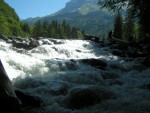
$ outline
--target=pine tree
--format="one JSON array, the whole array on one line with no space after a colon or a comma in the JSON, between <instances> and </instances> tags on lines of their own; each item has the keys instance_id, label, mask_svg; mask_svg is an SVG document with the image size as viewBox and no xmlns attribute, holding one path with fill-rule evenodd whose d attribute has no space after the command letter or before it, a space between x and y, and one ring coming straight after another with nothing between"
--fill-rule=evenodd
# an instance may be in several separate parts
<instances>
[{"instance_id":1,"label":"pine tree","mask_svg":"<svg viewBox=\"0 0 150 113\"><path fill-rule=\"evenodd\" d=\"M119 11L115 18L114 26L114 30L113 35L115 38L122 39L123 37L123 20L121 15Z\"/></svg>"},{"instance_id":2,"label":"pine tree","mask_svg":"<svg viewBox=\"0 0 150 113\"><path fill-rule=\"evenodd\" d=\"M44 37L48 37L48 21L44 21L42 27L42 36Z\"/></svg>"},{"instance_id":3,"label":"pine tree","mask_svg":"<svg viewBox=\"0 0 150 113\"><path fill-rule=\"evenodd\" d=\"M48 37L53 38L55 38L55 30L53 25L51 24L49 24L48 29Z\"/></svg>"},{"instance_id":4,"label":"pine tree","mask_svg":"<svg viewBox=\"0 0 150 113\"><path fill-rule=\"evenodd\" d=\"M73 39L77 39L78 37L77 29L74 27L73 26L71 33Z\"/></svg>"},{"instance_id":5,"label":"pine tree","mask_svg":"<svg viewBox=\"0 0 150 113\"><path fill-rule=\"evenodd\" d=\"M67 38L71 38L71 28L69 24L67 24L66 27L66 34Z\"/></svg>"},{"instance_id":6,"label":"pine tree","mask_svg":"<svg viewBox=\"0 0 150 113\"><path fill-rule=\"evenodd\" d=\"M30 34L31 32L31 30L28 24L27 23L23 23L25 24L22 24L22 30L26 33Z\"/></svg>"},{"instance_id":7,"label":"pine tree","mask_svg":"<svg viewBox=\"0 0 150 113\"><path fill-rule=\"evenodd\" d=\"M37 40L38 37L42 37L42 28L41 21L37 21L35 24L35 26L33 28L32 37L36 38Z\"/></svg>"},{"instance_id":8,"label":"pine tree","mask_svg":"<svg viewBox=\"0 0 150 113\"><path fill-rule=\"evenodd\" d=\"M149 23L150 17L150 4L149 0L99 0L98 4L103 8L105 8L116 11L121 9L125 6L130 7L132 7L132 12L133 12L132 14L137 22L138 19L139 29L140 27L139 33L140 31L139 36L139 40L143 41L144 42L149 43L150 41L150 21Z\"/></svg>"},{"instance_id":9,"label":"pine tree","mask_svg":"<svg viewBox=\"0 0 150 113\"><path fill-rule=\"evenodd\" d=\"M130 9L128 9L127 12L126 19L125 17L124 31L124 39L129 40L127 41L132 41L133 39L134 23L134 22L133 18L134 20L132 13Z\"/></svg>"}]
</instances>

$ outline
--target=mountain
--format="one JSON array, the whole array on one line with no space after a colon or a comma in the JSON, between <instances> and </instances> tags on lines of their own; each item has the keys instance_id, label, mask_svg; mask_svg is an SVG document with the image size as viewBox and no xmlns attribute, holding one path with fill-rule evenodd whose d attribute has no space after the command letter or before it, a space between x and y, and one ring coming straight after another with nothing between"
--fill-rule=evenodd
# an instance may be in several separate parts
<instances>
[{"instance_id":1,"label":"mountain","mask_svg":"<svg viewBox=\"0 0 150 113\"><path fill-rule=\"evenodd\" d=\"M91 12L94 12L99 10L99 7L95 4L97 4L97 0L72 0L66 4L66 7L56 13L57 14L62 14L67 13L78 12L83 15L85 15Z\"/></svg>"},{"instance_id":2,"label":"mountain","mask_svg":"<svg viewBox=\"0 0 150 113\"><path fill-rule=\"evenodd\" d=\"M34 18L30 18L23 21L23 22L27 23L31 25L34 25L37 20L46 21L51 22L52 20L56 20L61 23L64 19L72 26L74 26L82 30L84 29L85 33L86 33L97 36L102 36L106 35L106 34L110 29L111 31L113 20L111 13L105 10L100 10L100 7L97 5L98 1L99 0L70 0L66 5L64 8L57 12L51 15L45 16L46 17Z\"/></svg>"}]
</instances>

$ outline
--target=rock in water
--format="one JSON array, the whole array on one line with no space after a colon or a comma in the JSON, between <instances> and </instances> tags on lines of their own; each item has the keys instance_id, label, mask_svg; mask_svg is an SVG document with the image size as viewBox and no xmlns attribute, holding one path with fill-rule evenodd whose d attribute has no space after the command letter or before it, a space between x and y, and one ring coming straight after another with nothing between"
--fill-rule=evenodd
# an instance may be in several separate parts
<instances>
[{"instance_id":1,"label":"rock in water","mask_svg":"<svg viewBox=\"0 0 150 113\"><path fill-rule=\"evenodd\" d=\"M99 59L95 59L91 58L93 59L82 59L81 62L85 64L87 64L94 67L101 69L105 69L107 66L107 64L103 61Z\"/></svg>"},{"instance_id":2,"label":"rock in water","mask_svg":"<svg viewBox=\"0 0 150 113\"><path fill-rule=\"evenodd\" d=\"M2 64L1 59L0 61L0 105L4 105L2 106L0 106L0 112L11 113L22 113L22 111L20 109L19 102L15 93L11 82L8 76L7 75L7 74Z\"/></svg>"},{"instance_id":3,"label":"rock in water","mask_svg":"<svg viewBox=\"0 0 150 113\"><path fill-rule=\"evenodd\" d=\"M96 98L99 96L98 95L90 89L88 88L76 88L72 90L71 90L68 97L66 103L67 101L67 106L72 109L82 109L82 108L90 106L95 104L99 102L97 101L100 101L100 98Z\"/></svg>"},{"instance_id":4,"label":"rock in water","mask_svg":"<svg viewBox=\"0 0 150 113\"><path fill-rule=\"evenodd\" d=\"M73 109L80 109L90 106L97 104L103 101L104 100L111 99L115 99L116 97L116 95L112 92L108 90L104 89L106 88L96 86L90 87L90 86L88 87L78 87L71 89L69 93L68 94L68 95L64 101L66 103L66 107Z\"/></svg>"}]
</instances>

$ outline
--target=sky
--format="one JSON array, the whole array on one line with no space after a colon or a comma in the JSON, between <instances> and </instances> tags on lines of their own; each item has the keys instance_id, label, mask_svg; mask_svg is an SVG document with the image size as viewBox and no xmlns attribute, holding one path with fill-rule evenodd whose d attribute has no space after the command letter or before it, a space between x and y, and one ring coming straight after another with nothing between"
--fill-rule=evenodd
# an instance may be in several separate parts
<instances>
[{"instance_id":1,"label":"sky","mask_svg":"<svg viewBox=\"0 0 150 113\"><path fill-rule=\"evenodd\" d=\"M35 17L41 17L46 16L50 14L52 14L56 12L65 7L65 4L69 1L71 0L3 0L8 4L10 4L8 5L15 9L16 12L20 18L21 19L26 19L32 17L32 18Z\"/></svg>"}]
</instances>

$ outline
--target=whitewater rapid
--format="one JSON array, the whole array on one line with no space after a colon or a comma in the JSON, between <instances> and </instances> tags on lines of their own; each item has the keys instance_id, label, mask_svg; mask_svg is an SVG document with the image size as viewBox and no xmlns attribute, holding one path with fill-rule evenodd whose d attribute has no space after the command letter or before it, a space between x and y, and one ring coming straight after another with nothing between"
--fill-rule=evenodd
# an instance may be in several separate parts
<instances>
[{"instance_id":1,"label":"whitewater rapid","mask_svg":"<svg viewBox=\"0 0 150 113\"><path fill-rule=\"evenodd\" d=\"M79 40L64 40L58 39L54 41L56 42L47 39L43 39L39 40L40 46L37 47L30 50L20 49L14 47L9 42L9 44L4 41L0 41L0 58L8 75L12 82L15 87L20 89L28 93L41 97L45 102L43 106L44 107L29 109L33 112L38 113L127 113L133 113L136 108L136 113L148 113L150 105L150 91L137 88L140 86L150 83L150 69L145 68L142 64L138 63L140 59L125 58L121 58L117 56L111 54L109 47L100 47L98 44L91 41ZM98 87L102 85L113 91L117 96L117 100L111 100L105 101L101 106L101 103L90 107L79 110L74 110L61 106L60 101L67 97L67 95L57 94L59 95L55 95L51 92L56 92L63 88L67 88L68 91L76 87L89 87L93 86ZM90 58L98 59L102 60L108 64L106 70L97 69L97 68L81 63L79 59L92 59ZM118 78L112 79L103 80L102 75L105 76L110 75L119 76ZM115 81L120 81L120 85L116 84L110 85L108 84L113 83L113 79ZM43 44L43 41L47 41L47 44ZM104 108L107 106L107 109Z\"/></svg>"},{"instance_id":2,"label":"whitewater rapid","mask_svg":"<svg viewBox=\"0 0 150 113\"><path fill-rule=\"evenodd\" d=\"M94 42L77 40L56 40L61 44L53 44L51 41L51 45L42 45L42 41L41 43L42 40L38 40L41 44L41 45L31 50L18 49L14 47L12 47L12 45L1 41L0 44L1 49L0 53L0 57L9 76L11 80L14 78L20 77L35 76L43 76L48 74L52 72L56 72L61 70L59 69L63 67L65 68L65 62L69 61L71 59L84 59L97 58L116 60L117 58L116 56L112 56L109 52L105 51L100 51L100 49ZM17 52L20 50L22 52ZM47 39L42 39L45 40Z\"/></svg>"}]
</instances>

